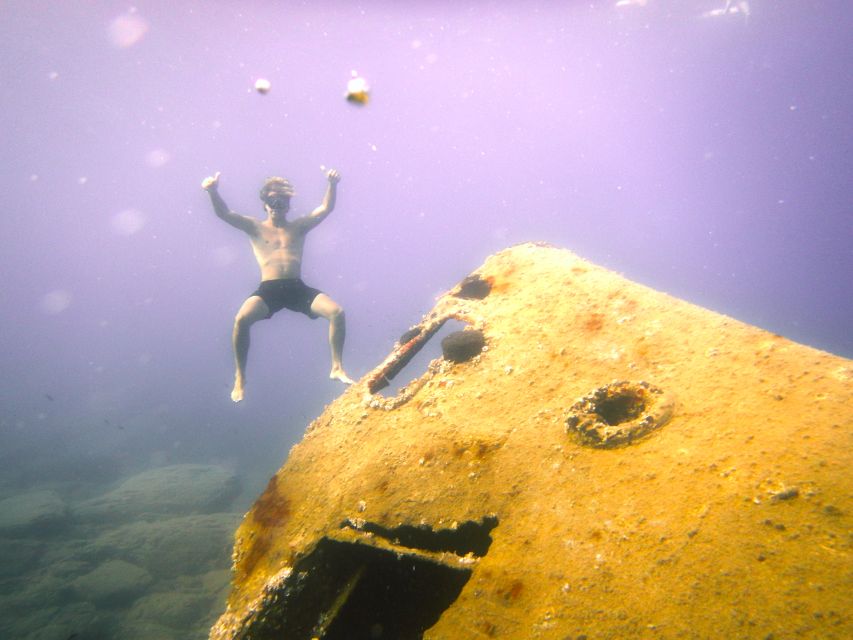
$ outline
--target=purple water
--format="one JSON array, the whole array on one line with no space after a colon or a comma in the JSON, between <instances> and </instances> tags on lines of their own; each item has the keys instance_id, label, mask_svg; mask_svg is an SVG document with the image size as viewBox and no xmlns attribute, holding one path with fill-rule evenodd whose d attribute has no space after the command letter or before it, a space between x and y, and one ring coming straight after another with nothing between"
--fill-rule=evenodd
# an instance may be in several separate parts
<instances>
[{"instance_id":1,"label":"purple water","mask_svg":"<svg viewBox=\"0 0 853 640\"><path fill-rule=\"evenodd\" d=\"M302 277L343 304L348 316L347 369L356 378L378 365L398 337L432 307L433 299L478 266L488 254L520 241L539 240L562 246L639 282L821 349L853 357L853 251L850 32L853 7L845 1L753 1L721 16L724 0L649 0L645 2L199 2L58 2L11 0L0 5L0 194L0 268L2 283L0 418L0 487L4 494L57 481L67 499L145 467L189 461L216 462L263 482L341 386L328 380L327 324L285 312L253 328L247 400L232 404L231 324L238 307L257 285L258 271L245 236L215 218L200 181L221 170L221 195L240 214L263 216L257 190L267 175L285 175L296 185L295 215L318 206L326 184L321 166L342 172L337 209L308 238ZM354 71L370 84L370 101L362 107L343 98ZM259 78L270 82L267 94L253 90Z\"/></svg>"}]
</instances>

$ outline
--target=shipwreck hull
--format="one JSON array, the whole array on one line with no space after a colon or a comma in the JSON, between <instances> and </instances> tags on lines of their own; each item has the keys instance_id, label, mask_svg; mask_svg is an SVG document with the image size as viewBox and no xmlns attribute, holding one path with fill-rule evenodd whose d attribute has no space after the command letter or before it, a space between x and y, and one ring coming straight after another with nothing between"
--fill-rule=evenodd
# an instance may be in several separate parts
<instances>
[{"instance_id":1,"label":"shipwreck hull","mask_svg":"<svg viewBox=\"0 0 853 640\"><path fill-rule=\"evenodd\" d=\"M528 243L500 252L439 300L433 310L400 338L385 361L349 388L316 419L240 525L234 545L233 589L226 610L211 631L212 640L415 638L458 640L481 638L851 638L851 509L852 363L639 285L559 249ZM479 354L435 359L426 372L406 370L405 363L449 318L462 321L485 342ZM396 395L382 395L386 382L397 374L413 381Z\"/></svg>"}]
</instances>

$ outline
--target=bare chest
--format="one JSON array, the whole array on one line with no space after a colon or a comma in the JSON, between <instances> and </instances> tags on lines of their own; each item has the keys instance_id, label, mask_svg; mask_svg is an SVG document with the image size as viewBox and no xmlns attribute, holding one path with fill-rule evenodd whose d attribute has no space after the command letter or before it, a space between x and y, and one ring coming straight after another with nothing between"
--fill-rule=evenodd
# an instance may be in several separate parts
<instances>
[{"instance_id":1,"label":"bare chest","mask_svg":"<svg viewBox=\"0 0 853 640\"><path fill-rule=\"evenodd\" d=\"M257 234L253 239L253 243L257 251L263 254L285 252L300 252L302 248L304 240L304 234L300 233L298 229L291 227L286 227L260 226Z\"/></svg>"}]
</instances>

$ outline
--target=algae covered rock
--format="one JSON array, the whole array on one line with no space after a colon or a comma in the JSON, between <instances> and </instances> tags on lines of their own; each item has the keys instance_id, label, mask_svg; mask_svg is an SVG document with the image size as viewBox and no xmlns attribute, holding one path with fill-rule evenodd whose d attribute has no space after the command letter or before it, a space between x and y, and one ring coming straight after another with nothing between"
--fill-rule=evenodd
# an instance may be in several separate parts
<instances>
[{"instance_id":1,"label":"algae covered rock","mask_svg":"<svg viewBox=\"0 0 853 640\"><path fill-rule=\"evenodd\" d=\"M122 622L120 626L120 633L119 637L123 640L186 640L187 636L184 631L174 629L168 626L149 620L140 620L135 618L131 618Z\"/></svg>"},{"instance_id":2,"label":"algae covered rock","mask_svg":"<svg viewBox=\"0 0 853 640\"><path fill-rule=\"evenodd\" d=\"M204 573L227 565L232 530L240 518L236 513L185 516L150 522L144 521L123 525L102 534L93 543L89 551L96 557L118 557L143 567L158 577L164 578Z\"/></svg>"},{"instance_id":3,"label":"algae covered rock","mask_svg":"<svg viewBox=\"0 0 853 640\"><path fill-rule=\"evenodd\" d=\"M65 523L68 513L67 506L57 493L51 490L37 490L15 495L0 501L0 535L13 536L23 535L50 531Z\"/></svg>"},{"instance_id":4,"label":"algae covered rock","mask_svg":"<svg viewBox=\"0 0 853 640\"><path fill-rule=\"evenodd\" d=\"M45 543L32 540L10 539L0 539L0 579L13 578L26 572L34 566L45 548Z\"/></svg>"},{"instance_id":5,"label":"algae covered rock","mask_svg":"<svg viewBox=\"0 0 853 640\"><path fill-rule=\"evenodd\" d=\"M530 243L499 252L437 302L434 308L393 346L388 356L316 418L236 530L232 588L227 607L211 631L211 640L421 638L437 640L609 638L853 638L851 570L853 515L853 363L646 288L560 249ZM423 372L404 369L413 356L450 318L482 333L486 345L477 356L460 362L438 357ZM413 380L394 395L381 394L395 374Z\"/></svg>"},{"instance_id":6,"label":"algae covered rock","mask_svg":"<svg viewBox=\"0 0 853 640\"><path fill-rule=\"evenodd\" d=\"M128 604L134 600L144 592L153 581L152 576L145 570L137 566L121 560L110 560L101 564L97 568L73 581L73 587L79 597L100 606L118 606Z\"/></svg>"},{"instance_id":7,"label":"algae covered rock","mask_svg":"<svg viewBox=\"0 0 853 640\"><path fill-rule=\"evenodd\" d=\"M140 598L134 603L129 616L135 620L155 622L176 629L189 628L208 613L212 600L212 595L204 593L190 593L178 591L172 592L151 593Z\"/></svg>"},{"instance_id":8,"label":"algae covered rock","mask_svg":"<svg viewBox=\"0 0 853 640\"><path fill-rule=\"evenodd\" d=\"M88 602L67 602L60 606L55 603L47 605L41 601L41 606L23 616L21 610L4 611L0 607L0 637L31 640L69 640L69 629L73 629L78 638L102 638L109 637L107 617Z\"/></svg>"},{"instance_id":9,"label":"algae covered rock","mask_svg":"<svg viewBox=\"0 0 853 640\"><path fill-rule=\"evenodd\" d=\"M239 486L236 476L229 470L213 465L181 464L147 470L129 478L111 492L80 504L74 511L75 518L84 519L102 518L115 519L128 519L151 515L185 514L192 513L212 513L227 507L237 494Z\"/></svg>"}]
</instances>

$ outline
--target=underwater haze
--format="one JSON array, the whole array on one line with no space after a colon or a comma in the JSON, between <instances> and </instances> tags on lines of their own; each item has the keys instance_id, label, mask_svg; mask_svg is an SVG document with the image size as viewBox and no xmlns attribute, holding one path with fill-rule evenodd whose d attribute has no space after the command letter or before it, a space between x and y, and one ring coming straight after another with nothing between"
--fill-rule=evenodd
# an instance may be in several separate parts
<instances>
[{"instance_id":1,"label":"underwater haze","mask_svg":"<svg viewBox=\"0 0 853 640\"><path fill-rule=\"evenodd\" d=\"M0 582L0 636L45 639L200 637L223 604L232 528L308 425L343 388L329 376L328 323L285 311L253 327L245 401L231 402L233 315L258 285L259 271L246 235L217 219L200 182L221 171L220 192L232 210L264 218L258 191L266 176L284 175L296 186L291 215L305 215L321 203L331 167L341 174L335 211L307 238L302 275L347 310L345 368L356 379L380 364L396 341L447 290L499 249L528 240L550 242L661 291L840 356L853 357L853 244L850 46L853 6L845 1L701 0L330 2L77 2L6 0L0 7L0 156L3 379L0 390ZM197 540L171 559L145 541L167 539L177 531L196 531ZM353 77L370 85L366 103L344 98ZM199 486L175 497L168 487Z\"/></svg>"}]
</instances>

